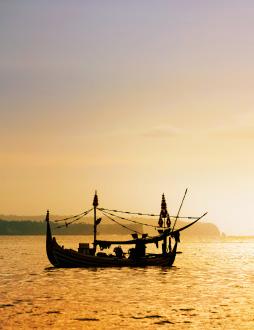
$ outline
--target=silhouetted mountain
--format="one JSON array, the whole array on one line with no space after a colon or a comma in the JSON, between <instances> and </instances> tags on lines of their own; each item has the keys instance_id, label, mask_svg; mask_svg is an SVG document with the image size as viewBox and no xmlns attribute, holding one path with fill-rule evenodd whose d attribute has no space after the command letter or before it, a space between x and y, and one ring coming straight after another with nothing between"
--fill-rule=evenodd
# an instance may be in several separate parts
<instances>
[{"instance_id":1,"label":"silhouetted mountain","mask_svg":"<svg viewBox=\"0 0 254 330\"><path fill-rule=\"evenodd\" d=\"M12 221L0 220L0 235L45 235L46 229L46 225L45 221ZM67 227L57 228L58 225L52 223L51 225L53 233L57 235L82 235L80 234L89 235L93 235L93 225L89 223L72 224L72 225ZM101 224L98 228L98 232L102 232L106 234L112 234L125 235L130 233L130 231L120 226L113 224ZM132 224L127 226L134 231L142 232L142 225L135 224L135 225Z\"/></svg>"},{"instance_id":2,"label":"silhouetted mountain","mask_svg":"<svg viewBox=\"0 0 254 330\"><path fill-rule=\"evenodd\" d=\"M44 221L46 216L46 214L42 215L25 215L21 216L19 215L15 215L9 214L11 215L6 215L0 214L0 218L1 220L18 221ZM50 214L50 219L53 220L62 219L68 217L70 217L70 215L54 215ZM86 219L92 219L92 217L86 217Z\"/></svg>"},{"instance_id":3,"label":"silhouetted mountain","mask_svg":"<svg viewBox=\"0 0 254 330\"><path fill-rule=\"evenodd\" d=\"M15 220L16 221L4 220L0 220L0 235L44 235L46 230L46 226L45 221ZM214 224L201 222L196 224L185 231L181 232L181 237L184 238L192 237L200 239L205 238L216 238L220 237L220 231ZM75 223L67 227L57 228L58 224L52 222L51 224L52 230L55 235L78 235L82 234L87 235L93 235L93 229L92 218L89 218L87 223ZM125 235L131 232L127 229L115 224L101 223L98 227L98 232L103 234L110 234ZM127 227L135 231L149 233L149 235L156 235L156 231L153 229L149 229L141 224L125 224ZM176 229L186 225L188 223L179 220ZM145 222L149 222L144 219L143 220Z\"/></svg>"},{"instance_id":4,"label":"silhouetted mountain","mask_svg":"<svg viewBox=\"0 0 254 330\"><path fill-rule=\"evenodd\" d=\"M186 238L190 237L200 239L205 238L209 238L213 239L218 238L222 235L221 234L217 226L211 223L201 222L197 222L197 223L190 227L184 231L181 232L181 238L185 239ZM179 223L176 229L188 224L187 222L179 221Z\"/></svg>"}]
</instances>

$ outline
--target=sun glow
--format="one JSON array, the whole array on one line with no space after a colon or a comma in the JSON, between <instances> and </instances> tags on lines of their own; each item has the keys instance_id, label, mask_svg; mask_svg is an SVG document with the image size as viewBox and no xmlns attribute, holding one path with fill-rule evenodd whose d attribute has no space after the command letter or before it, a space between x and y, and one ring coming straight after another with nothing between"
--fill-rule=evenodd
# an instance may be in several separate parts
<instances>
[{"instance_id":1,"label":"sun glow","mask_svg":"<svg viewBox=\"0 0 254 330\"><path fill-rule=\"evenodd\" d=\"M186 186L190 191L182 212L198 214L207 210L209 220L217 224L221 231L231 234L253 235L252 202L254 157L252 153L254 137L253 57L252 38L254 28L252 7L228 3L224 12L218 4L206 2L198 5L194 0L184 4L170 3L158 5L144 4L123 4L79 4L79 8L64 0L60 6L41 3L40 10L33 4L20 6L16 1L11 4L1 4L0 19L2 52L1 57L0 126L1 144L0 149L1 203L0 214L42 214L48 207L57 213L70 214L84 208L91 200L94 190L98 189L101 202L106 205L153 211L157 211L161 194L165 193L169 204L175 211Z\"/></svg>"}]
</instances>

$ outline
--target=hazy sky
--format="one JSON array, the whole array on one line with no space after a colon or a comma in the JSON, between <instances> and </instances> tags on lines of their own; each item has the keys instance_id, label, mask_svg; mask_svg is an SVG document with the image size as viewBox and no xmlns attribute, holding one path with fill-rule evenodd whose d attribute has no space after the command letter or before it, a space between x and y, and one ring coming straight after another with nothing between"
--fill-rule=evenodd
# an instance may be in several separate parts
<instances>
[{"instance_id":1,"label":"hazy sky","mask_svg":"<svg viewBox=\"0 0 254 330\"><path fill-rule=\"evenodd\" d=\"M196 1L192 0L178 1L87 1L12 1L0 2L0 179L1 185L0 214L41 214L48 208L56 214L76 214L90 207L94 190L98 189L100 205L104 207L151 212L159 212L161 196L165 192L170 213L175 215L186 186L190 191L182 211L182 215L198 215L208 210L207 221L212 221L227 234L254 235L253 207L254 189L254 1Z\"/></svg>"}]
</instances>

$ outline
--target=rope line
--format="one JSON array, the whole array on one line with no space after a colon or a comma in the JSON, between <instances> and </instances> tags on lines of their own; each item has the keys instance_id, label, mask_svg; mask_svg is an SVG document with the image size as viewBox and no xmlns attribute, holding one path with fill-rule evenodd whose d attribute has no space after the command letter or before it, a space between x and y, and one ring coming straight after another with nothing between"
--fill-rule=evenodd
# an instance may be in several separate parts
<instances>
[{"instance_id":1,"label":"rope line","mask_svg":"<svg viewBox=\"0 0 254 330\"><path fill-rule=\"evenodd\" d=\"M102 211L106 211L118 213L122 213L135 215L144 216L158 217L160 216L159 214L147 213L134 212L124 211L112 209L102 208L98 208L98 210ZM198 219L198 217L184 216L179 216L178 218L185 219ZM177 218L177 217L178 216L174 216L170 215L170 218Z\"/></svg>"},{"instance_id":2,"label":"rope line","mask_svg":"<svg viewBox=\"0 0 254 330\"><path fill-rule=\"evenodd\" d=\"M97 208L101 211L107 211L119 213L131 214L135 215L146 216L160 216L156 214L149 214L137 212L133 212L125 211L115 210L104 208Z\"/></svg>"},{"instance_id":3,"label":"rope line","mask_svg":"<svg viewBox=\"0 0 254 330\"><path fill-rule=\"evenodd\" d=\"M159 226L148 224L140 222L130 219L125 218L111 213L107 211L101 211L102 213L104 212L112 216L114 216L120 219L128 221L133 223L140 224L146 226L152 227L155 228L159 228Z\"/></svg>"},{"instance_id":4,"label":"rope line","mask_svg":"<svg viewBox=\"0 0 254 330\"><path fill-rule=\"evenodd\" d=\"M136 230L134 230L120 223L116 220L111 217L107 214L102 211L101 211L104 216L105 216L112 221L126 229L135 233L142 234L140 235L144 234Z\"/></svg>"},{"instance_id":5,"label":"rope line","mask_svg":"<svg viewBox=\"0 0 254 330\"><path fill-rule=\"evenodd\" d=\"M71 220L73 221L67 222L65 220L65 224L57 226L57 227L54 228L58 228L67 227L71 224L79 220L85 216L94 209L92 207L90 210L83 212L77 219L77 216L75 216L75 219ZM72 217L70 218L68 219L70 219L74 218Z\"/></svg>"},{"instance_id":6,"label":"rope line","mask_svg":"<svg viewBox=\"0 0 254 330\"><path fill-rule=\"evenodd\" d=\"M64 221L76 218L82 216L84 216L90 212L93 208L90 209L81 213L77 215L72 216L62 219L54 220L53 222L57 223L58 222Z\"/></svg>"}]
</instances>

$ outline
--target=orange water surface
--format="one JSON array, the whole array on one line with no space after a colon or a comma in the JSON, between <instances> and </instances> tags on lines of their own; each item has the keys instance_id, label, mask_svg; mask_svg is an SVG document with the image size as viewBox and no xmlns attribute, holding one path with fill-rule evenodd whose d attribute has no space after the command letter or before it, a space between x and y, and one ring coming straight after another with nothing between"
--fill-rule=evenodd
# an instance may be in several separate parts
<instances>
[{"instance_id":1,"label":"orange water surface","mask_svg":"<svg viewBox=\"0 0 254 330\"><path fill-rule=\"evenodd\" d=\"M41 236L0 236L0 329L7 329L125 329L225 329L229 330L238 329L254 330L254 239L237 239L231 238L222 242L182 242L178 248L184 253L177 255L174 268L151 267L143 268L128 268L60 269L52 268L45 254L45 238ZM61 236L58 240L67 247L76 248L78 243L84 241L84 237L72 236Z\"/></svg>"}]
</instances>

